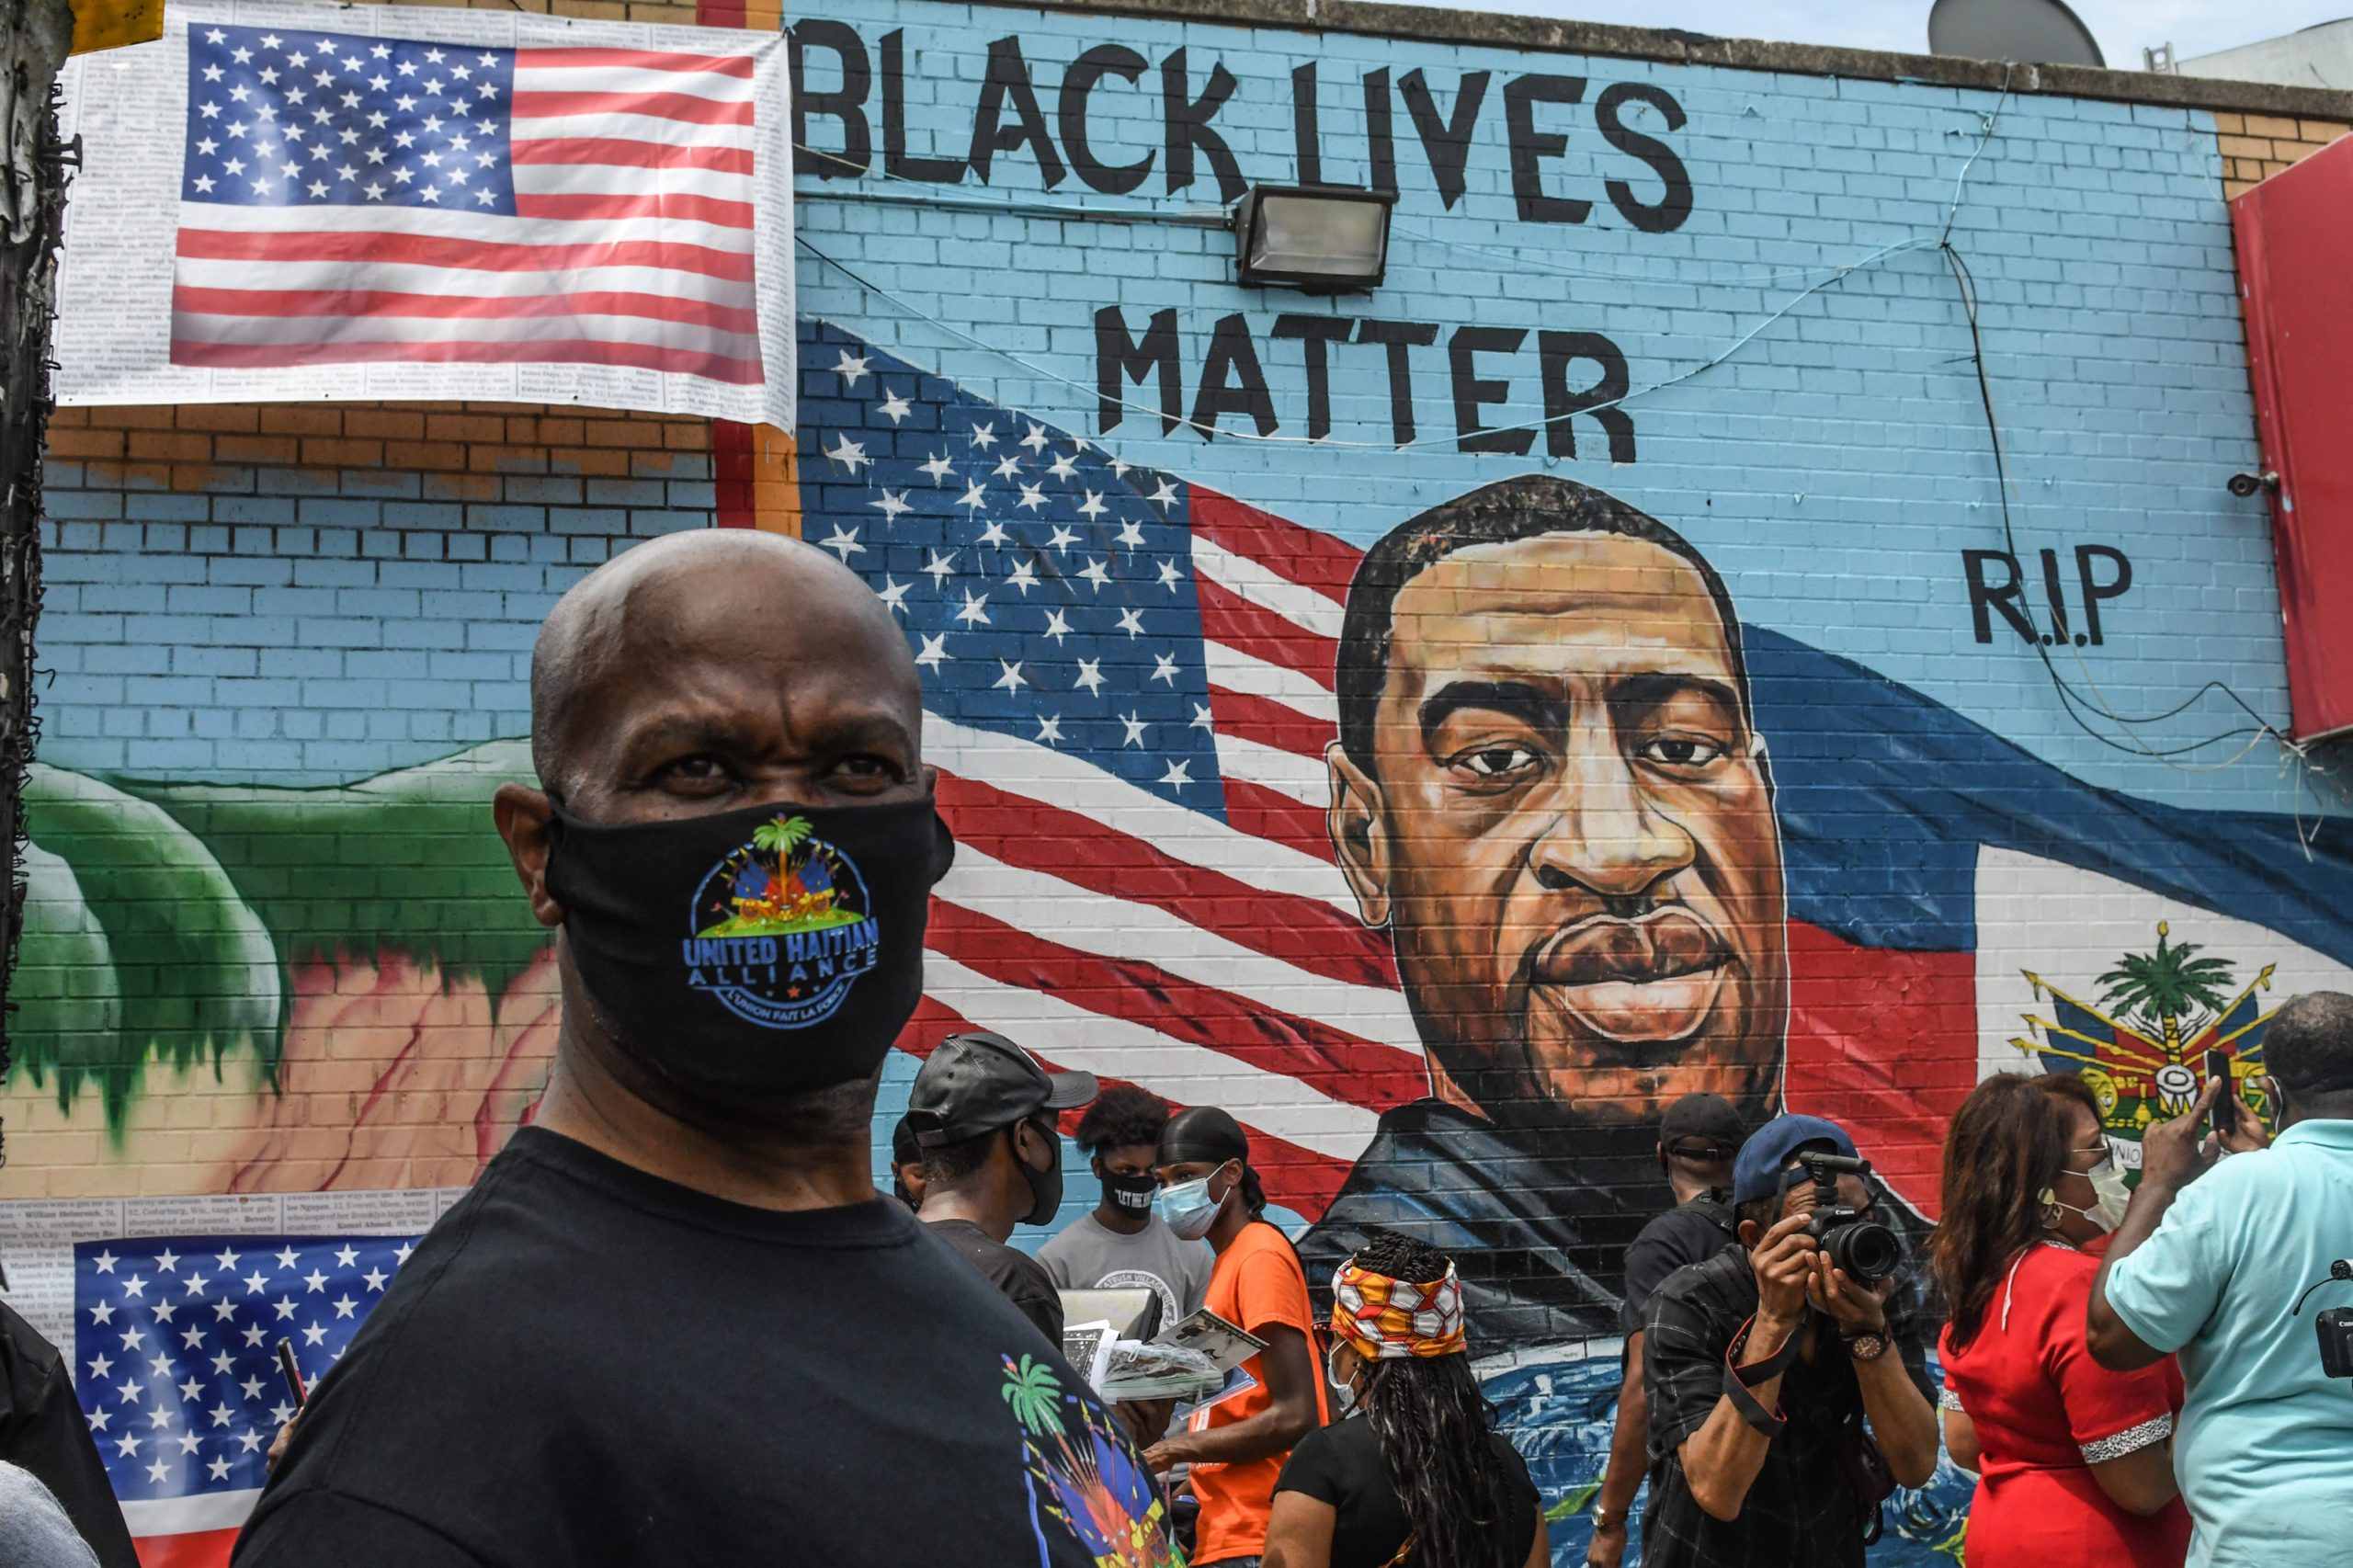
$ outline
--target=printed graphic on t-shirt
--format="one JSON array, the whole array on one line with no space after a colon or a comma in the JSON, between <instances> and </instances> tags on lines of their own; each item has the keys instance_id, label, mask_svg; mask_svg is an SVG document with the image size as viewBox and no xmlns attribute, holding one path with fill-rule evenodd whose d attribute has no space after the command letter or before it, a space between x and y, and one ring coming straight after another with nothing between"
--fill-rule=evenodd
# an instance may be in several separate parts
<instances>
[{"instance_id":1,"label":"printed graphic on t-shirt","mask_svg":"<svg viewBox=\"0 0 2353 1568\"><path fill-rule=\"evenodd\" d=\"M1027 1354L1002 1357L1006 1378L1001 1392L1022 1432L1033 1518L1039 1529L1041 1560L1050 1530L1065 1528L1099 1568L1186 1568L1150 1476L1098 1403L1063 1389L1053 1368Z\"/></svg>"},{"instance_id":2,"label":"printed graphic on t-shirt","mask_svg":"<svg viewBox=\"0 0 2353 1568\"><path fill-rule=\"evenodd\" d=\"M1174 1324L1181 1315L1176 1292L1171 1284L1154 1272L1141 1269L1112 1269L1102 1274L1093 1289L1103 1290L1149 1289L1158 1297L1161 1309L1160 1322L1165 1326Z\"/></svg>"},{"instance_id":3,"label":"printed graphic on t-shirt","mask_svg":"<svg viewBox=\"0 0 2353 1568\"><path fill-rule=\"evenodd\" d=\"M683 956L690 985L708 992L740 1017L771 1028L796 1028L822 1020L835 1011L858 978L875 965L881 936L861 875L852 858L814 835L808 818L780 812L710 869L695 895Z\"/></svg>"}]
</instances>

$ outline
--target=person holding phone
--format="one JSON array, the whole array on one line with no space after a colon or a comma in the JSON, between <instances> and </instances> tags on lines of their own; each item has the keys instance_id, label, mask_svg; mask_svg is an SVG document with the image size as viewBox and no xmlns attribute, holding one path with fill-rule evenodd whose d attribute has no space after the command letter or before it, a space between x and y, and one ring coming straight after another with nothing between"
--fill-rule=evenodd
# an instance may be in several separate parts
<instances>
[{"instance_id":1,"label":"person holding phone","mask_svg":"<svg viewBox=\"0 0 2353 1568\"><path fill-rule=\"evenodd\" d=\"M2290 998L2269 1019L2262 1043L2264 1073L2255 1079L2272 1107L2274 1137L2222 1075L2211 1076L2187 1114L2149 1127L2143 1139L2142 1176L2092 1286L2086 1319L2088 1350L2102 1366L2129 1372L2177 1353L2187 1389L2172 1464L2193 1524L2189 1560L2202 1568L2283 1568L2284 1564L2345 1561L2347 1521L2353 1512L2353 1398L2325 1372L2312 1329L2289 1315L2290 1302L2353 1251L2353 994L2317 991ZM2217 1108L2229 1112L2229 1131L2210 1132Z\"/></svg>"}]
</instances>

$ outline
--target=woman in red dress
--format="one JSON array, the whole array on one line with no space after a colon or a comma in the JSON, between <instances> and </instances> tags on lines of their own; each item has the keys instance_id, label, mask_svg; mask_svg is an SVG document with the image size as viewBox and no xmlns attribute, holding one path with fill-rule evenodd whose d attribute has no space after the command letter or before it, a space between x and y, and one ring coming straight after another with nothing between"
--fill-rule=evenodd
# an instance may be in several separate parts
<instances>
[{"instance_id":1,"label":"woman in red dress","mask_svg":"<svg viewBox=\"0 0 2353 1568\"><path fill-rule=\"evenodd\" d=\"M2001 1074L1979 1085L1954 1116L1944 1151L1943 1218L1930 1244L1932 1266L1952 1312L1940 1341L1947 1445L1955 1461L1980 1473L1965 1535L1967 1568L2180 1568L2191 1528L2171 1470L2170 1440L2184 1389L2172 1357L2137 1372L2110 1372L2092 1360L2086 1344L2086 1304L2100 1250L2123 1211L2125 1188L2102 1132L2092 1093L2072 1074L2033 1078Z\"/></svg>"}]
</instances>

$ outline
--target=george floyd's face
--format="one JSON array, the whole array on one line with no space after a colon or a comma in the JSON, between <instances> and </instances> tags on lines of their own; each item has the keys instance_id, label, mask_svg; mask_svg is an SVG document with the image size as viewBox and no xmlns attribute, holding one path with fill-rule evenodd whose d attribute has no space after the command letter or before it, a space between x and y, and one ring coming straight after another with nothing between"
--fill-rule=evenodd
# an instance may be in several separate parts
<instances>
[{"instance_id":1,"label":"george floyd's face","mask_svg":"<svg viewBox=\"0 0 2353 1568\"><path fill-rule=\"evenodd\" d=\"M1711 1090L1760 1119L1775 1100L1787 1012L1783 882L1773 809L1722 621L1702 579L1687 561L1656 545L1615 535L1567 533L1463 550L1425 569L1399 592L1370 759L1331 749L1332 835L1368 925L1387 925L1439 1095L1495 1119L1649 1123L1683 1094Z\"/></svg>"}]
</instances>

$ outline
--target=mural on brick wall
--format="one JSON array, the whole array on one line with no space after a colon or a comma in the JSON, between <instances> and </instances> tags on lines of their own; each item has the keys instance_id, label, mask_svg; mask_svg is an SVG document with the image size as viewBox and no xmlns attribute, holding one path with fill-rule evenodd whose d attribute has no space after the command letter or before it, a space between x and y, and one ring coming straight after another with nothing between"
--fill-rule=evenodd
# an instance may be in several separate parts
<instances>
[{"instance_id":1,"label":"mural on brick wall","mask_svg":"<svg viewBox=\"0 0 2353 1568\"><path fill-rule=\"evenodd\" d=\"M863 0L797 30L803 168L799 526L871 583L906 628L959 857L933 907L924 1005L883 1080L877 1148L904 1105L914 1058L955 1028L998 1028L1052 1062L1233 1111L1312 1267L1379 1224L1416 1230L1460 1257L1483 1380L1543 1486L1559 1562L1581 1562L1616 1387L1623 1247L1666 1195L1651 1152L1659 1108L1694 1087L1847 1124L1914 1243L1934 1219L1943 1122L1985 1071L2082 1070L2126 1156L2209 1048L2258 1072L2264 1021L2289 994L2353 982L2344 801L2260 726L2286 711L2265 516L2221 489L2254 449L2212 127L2193 112L1350 38L991 10L995 25ZM530 631L563 586L635 539L713 519L700 453L621 458L628 427L456 454L345 441L231 449L177 425L168 467L87 455L55 466L45 764L37 776L4 1210L84 1244L55 1276L70 1307L110 1236L228 1237L261 1226L410 1236L432 1216L376 1199L461 1188L531 1113L555 1040L554 963L487 823L492 790L529 771L521 683ZM1356 300L1244 290L1201 204L1291 179L1398 191L1388 278ZM1967 1490L1950 1473L1891 1506L1881 1562L1951 1553ZM738 891L762 907L823 900L781 841ZM149 1453L119 1457L125 1496L166 1501L184 1477ZM220 1488L258 1485L258 1460L223 1450Z\"/></svg>"}]
</instances>

